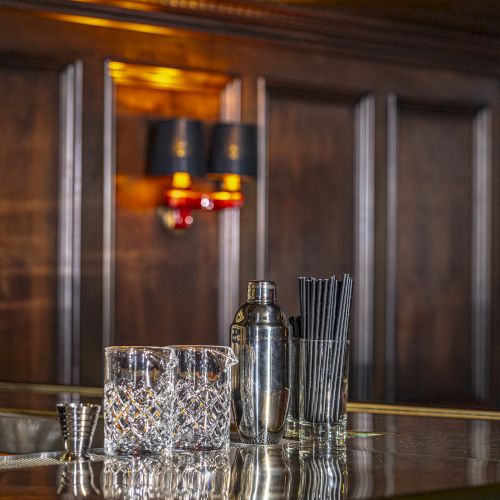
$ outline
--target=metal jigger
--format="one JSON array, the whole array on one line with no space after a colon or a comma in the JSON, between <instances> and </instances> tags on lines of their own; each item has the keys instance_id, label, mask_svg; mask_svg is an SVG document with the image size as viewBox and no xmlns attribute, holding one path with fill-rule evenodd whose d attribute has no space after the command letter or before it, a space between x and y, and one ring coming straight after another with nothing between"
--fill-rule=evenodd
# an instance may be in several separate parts
<instances>
[{"instance_id":1,"label":"metal jigger","mask_svg":"<svg viewBox=\"0 0 500 500\"><path fill-rule=\"evenodd\" d=\"M90 448L97 424L100 410L100 405L92 404L71 403L67 404L56 404L65 450L67 451L61 456L60 460L70 462L72 461L89 459L87 452Z\"/></svg>"}]
</instances>

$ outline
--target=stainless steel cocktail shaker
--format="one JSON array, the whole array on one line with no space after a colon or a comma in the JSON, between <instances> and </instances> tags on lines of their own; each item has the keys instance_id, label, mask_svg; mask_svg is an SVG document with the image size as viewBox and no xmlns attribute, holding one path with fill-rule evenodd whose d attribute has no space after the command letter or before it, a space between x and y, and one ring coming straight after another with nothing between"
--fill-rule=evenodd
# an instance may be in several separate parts
<instances>
[{"instance_id":1,"label":"stainless steel cocktail shaker","mask_svg":"<svg viewBox=\"0 0 500 500\"><path fill-rule=\"evenodd\" d=\"M284 312L276 301L276 284L270 281L249 281L247 301L237 312L231 327L231 346L239 360L238 365L232 370L232 410L241 442L257 444L275 444L280 442L284 429L287 414L289 398L289 344L290 326Z\"/></svg>"}]
</instances>

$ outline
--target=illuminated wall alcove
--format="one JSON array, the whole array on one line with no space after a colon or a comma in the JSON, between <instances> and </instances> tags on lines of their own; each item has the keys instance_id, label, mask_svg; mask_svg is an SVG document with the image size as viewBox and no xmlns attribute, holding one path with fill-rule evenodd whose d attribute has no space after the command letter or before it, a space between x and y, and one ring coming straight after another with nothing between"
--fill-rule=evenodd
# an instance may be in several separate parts
<instances>
[{"instance_id":1,"label":"illuminated wall alcove","mask_svg":"<svg viewBox=\"0 0 500 500\"><path fill-rule=\"evenodd\" d=\"M105 242L110 257L105 263L108 280L104 306L104 344L142 344L157 345L179 343L203 343L214 344L222 342L221 312L224 308L220 277L221 269L220 216L199 212L192 228L180 235L165 231L156 214L157 207L169 180L146 176L148 131L152 121L175 117L186 117L202 120L207 126L219 120L239 121L240 103L240 81L231 75L188 69L152 66L108 60L106 75L108 120L105 126L108 145L105 166L107 172L108 192ZM195 188L204 189L206 181L195 180Z\"/></svg>"}]
</instances>

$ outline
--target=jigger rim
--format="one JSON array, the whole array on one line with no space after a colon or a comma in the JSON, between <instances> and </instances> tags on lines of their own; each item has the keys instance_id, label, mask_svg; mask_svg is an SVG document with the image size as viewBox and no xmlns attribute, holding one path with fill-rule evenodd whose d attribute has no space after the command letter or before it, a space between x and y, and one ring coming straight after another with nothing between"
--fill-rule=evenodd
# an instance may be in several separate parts
<instances>
[{"instance_id":1,"label":"jigger rim","mask_svg":"<svg viewBox=\"0 0 500 500\"><path fill-rule=\"evenodd\" d=\"M84 408L95 409L99 411L100 411L102 405L90 403L77 403L73 402L71 403L60 403L56 404L56 408L59 410L60 409L71 409Z\"/></svg>"}]
</instances>

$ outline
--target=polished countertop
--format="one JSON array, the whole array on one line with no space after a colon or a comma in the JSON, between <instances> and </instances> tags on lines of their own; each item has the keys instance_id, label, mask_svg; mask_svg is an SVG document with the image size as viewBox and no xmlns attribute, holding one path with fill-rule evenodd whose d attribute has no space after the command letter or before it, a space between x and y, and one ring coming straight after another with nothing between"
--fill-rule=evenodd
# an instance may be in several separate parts
<instances>
[{"instance_id":1,"label":"polished countertop","mask_svg":"<svg viewBox=\"0 0 500 500\"><path fill-rule=\"evenodd\" d=\"M66 498L89 497L124 498L290 498L369 498L423 496L427 498L500 498L500 413L401 407L378 405L350 404L348 428L350 432L344 448L326 451L287 440L277 446L247 446L233 442L229 451L204 453L174 453L170 456L127 459L105 457L100 449L94 449L91 462L64 464L57 460L61 453L60 433L54 411L23 411L8 409L0 410L0 451L7 455L0 457L0 498L55 498L59 494ZM102 446L102 425L96 436L95 446Z\"/></svg>"}]
</instances>

